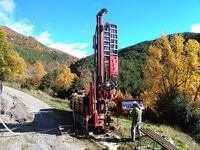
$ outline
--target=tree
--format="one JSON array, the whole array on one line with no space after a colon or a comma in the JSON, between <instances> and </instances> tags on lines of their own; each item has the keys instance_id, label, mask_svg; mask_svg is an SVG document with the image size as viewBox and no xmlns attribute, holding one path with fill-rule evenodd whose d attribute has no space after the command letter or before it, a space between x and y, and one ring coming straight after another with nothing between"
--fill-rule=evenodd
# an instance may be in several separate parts
<instances>
[{"instance_id":1,"label":"tree","mask_svg":"<svg viewBox=\"0 0 200 150\"><path fill-rule=\"evenodd\" d=\"M69 96L69 93L68 92L70 88L73 83L75 76L76 78L75 74L71 73L71 71L68 67L64 67L60 72L56 78L55 80L55 84L54 88L53 88L58 97L63 98L65 98Z\"/></svg>"},{"instance_id":2,"label":"tree","mask_svg":"<svg viewBox=\"0 0 200 150\"><path fill-rule=\"evenodd\" d=\"M24 76L25 78L25 76L27 72L27 66L23 58L19 56L20 55L16 52L12 52L8 57L8 65L10 69L10 70L7 75L8 75L8 78L7 79L16 81L22 79Z\"/></svg>"},{"instance_id":3,"label":"tree","mask_svg":"<svg viewBox=\"0 0 200 150\"><path fill-rule=\"evenodd\" d=\"M71 86L68 91L68 97L72 96L73 93L77 93L81 90L85 90L83 82L79 79L81 78L76 77L76 79L75 77Z\"/></svg>"},{"instance_id":4,"label":"tree","mask_svg":"<svg viewBox=\"0 0 200 150\"><path fill-rule=\"evenodd\" d=\"M53 90L55 86L55 81L59 73L59 70L58 69L54 69L52 72L48 72L46 75L45 74L41 80L41 85L40 83L39 89L49 93L50 95L49 91Z\"/></svg>"},{"instance_id":5,"label":"tree","mask_svg":"<svg viewBox=\"0 0 200 150\"><path fill-rule=\"evenodd\" d=\"M27 67L24 60L18 54L18 53L13 50L9 44L3 31L0 28L0 73L1 79L12 80L19 80L25 76Z\"/></svg>"},{"instance_id":6,"label":"tree","mask_svg":"<svg viewBox=\"0 0 200 150\"><path fill-rule=\"evenodd\" d=\"M192 39L185 41L182 35L173 35L169 37L163 36L157 40L150 46L148 51L148 55L146 59L146 64L143 70L144 74L144 79L148 85L148 89L141 95L145 101L146 105L154 107L156 103L158 96L169 92L170 91L177 91L175 90L181 91L191 96L195 101L199 97L200 75L200 56L199 58L200 50L200 45L197 41Z\"/></svg>"},{"instance_id":7,"label":"tree","mask_svg":"<svg viewBox=\"0 0 200 150\"><path fill-rule=\"evenodd\" d=\"M71 73L71 72L70 68L66 67L64 67L61 71L59 75L57 76L56 80L56 84L60 87L65 88L69 88L72 84L73 81L75 77L75 74Z\"/></svg>"},{"instance_id":8,"label":"tree","mask_svg":"<svg viewBox=\"0 0 200 150\"><path fill-rule=\"evenodd\" d=\"M85 69L83 69L80 74L80 78L79 76L80 81L83 85L86 90L89 91L89 85L92 80L92 75L90 71Z\"/></svg>"},{"instance_id":9,"label":"tree","mask_svg":"<svg viewBox=\"0 0 200 150\"><path fill-rule=\"evenodd\" d=\"M42 79L47 73L45 70L45 69L42 63L38 61L39 62L34 63L29 69L29 74L32 81L35 86L39 86Z\"/></svg>"}]
</instances>

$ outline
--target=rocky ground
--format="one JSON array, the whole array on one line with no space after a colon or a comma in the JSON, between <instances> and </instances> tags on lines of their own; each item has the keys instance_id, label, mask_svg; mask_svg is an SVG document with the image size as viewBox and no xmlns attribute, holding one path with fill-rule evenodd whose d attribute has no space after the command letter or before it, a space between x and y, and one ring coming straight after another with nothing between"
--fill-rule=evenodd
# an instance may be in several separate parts
<instances>
[{"instance_id":1,"label":"rocky ground","mask_svg":"<svg viewBox=\"0 0 200 150\"><path fill-rule=\"evenodd\" d=\"M81 149L94 149L93 144L78 139L71 136L67 131L63 131L61 136L57 127L60 125L55 120L55 115L53 110L49 106L38 99L25 93L15 89L6 86L3 88L3 92L1 96L0 101L1 118L6 124L14 133L8 132L2 124L0 124L0 150L6 150L4 149L15 150L27 149L34 150L59 150L74 149L72 150Z\"/></svg>"}]
</instances>

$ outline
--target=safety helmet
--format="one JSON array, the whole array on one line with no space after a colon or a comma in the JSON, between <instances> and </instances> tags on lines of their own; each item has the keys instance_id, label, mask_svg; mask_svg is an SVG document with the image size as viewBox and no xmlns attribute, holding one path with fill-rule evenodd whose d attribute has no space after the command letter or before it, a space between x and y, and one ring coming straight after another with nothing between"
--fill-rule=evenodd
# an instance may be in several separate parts
<instances>
[{"instance_id":1,"label":"safety helmet","mask_svg":"<svg viewBox=\"0 0 200 150\"><path fill-rule=\"evenodd\" d=\"M138 103L135 101L134 100L132 106L134 107L138 107Z\"/></svg>"}]
</instances>

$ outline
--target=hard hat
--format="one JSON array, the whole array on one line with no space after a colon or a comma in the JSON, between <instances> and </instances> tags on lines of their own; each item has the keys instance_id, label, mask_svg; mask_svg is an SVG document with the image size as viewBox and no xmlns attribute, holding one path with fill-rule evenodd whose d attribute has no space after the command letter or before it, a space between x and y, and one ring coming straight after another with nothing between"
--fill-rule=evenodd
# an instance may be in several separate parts
<instances>
[{"instance_id":1,"label":"hard hat","mask_svg":"<svg viewBox=\"0 0 200 150\"><path fill-rule=\"evenodd\" d=\"M133 101L133 107L137 107L138 105L139 104L135 101Z\"/></svg>"}]
</instances>

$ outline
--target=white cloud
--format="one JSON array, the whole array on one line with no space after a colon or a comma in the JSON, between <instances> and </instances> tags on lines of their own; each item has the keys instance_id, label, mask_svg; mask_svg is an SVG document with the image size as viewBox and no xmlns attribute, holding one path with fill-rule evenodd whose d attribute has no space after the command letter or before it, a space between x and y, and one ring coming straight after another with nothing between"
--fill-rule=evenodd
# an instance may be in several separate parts
<instances>
[{"instance_id":1,"label":"white cloud","mask_svg":"<svg viewBox=\"0 0 200 150\"><path fill-rule=\"evenodd\" d=\"M52 42L52 40L50 38L51 34L47 31L42 32L39 36L36 37L36 38L38 41L46 45L53 43Z\"/></svg>"},{"instance_id":2,"label":"white cloud","mask_svg":"<svg viewBox=\"0 0 200 150\"><path fill-rule=\"evenodd\" d=\"M0 23L4 25L9 27L17 32L18 32L25 35L30 36L33 34L34 26L28 19L22 19L15 21L13 17L14 15L15 8L15 4L13 0L0 0Z\"/></svg>"},{"instance_id":3,"label":"white cloud","mask_svg":"<svg viewBox=\"0 0 200 150\"><path fill-rule=\"evenodd\" d=\"M24 18L16 20L13 16L14 16L15 9L15 5L14 0L0 0L0 24L2 24L9 27L17 32L27 36L34 36L34 29L35 27L30 20ZM59 50L70 54L79 58L80 58L84 57L88 55L88 53L86 50L89 44L87 43L70 43L54 42L51 38L51 34L47 31L45 31L36 36L36 39L45 45L49 47L54 48Z\"/></svg>"},{"instance_id":4,"label":"white cloud","mask_svg":"<svg viewBox=\"0 0 200 150\"><path fill-rule=\"evenodd\" d=\"M51 35L48 31L44 31L46 32L42 32L39 36L36 36L36 39L40 42L44 44L49 47L57 49L66 53L70 54L79 58L82 58L87 56L88 54L86 50L84 49L87 48L89 44L87 43L69 43L55 42L51 39Z\"/></svg>"},{"instance_id":5,"label":"white cloud","mask_svg":"<svg viewBox=\"0 0 200 150\"><path fill-rule=\"evenodd\" d=\"M1 11L0 9L0 24L5 24L6 22L6 24L10 22L9 16L6 14L2 12Z\"/></svg>"},{"instance_id":6,"label":"white cloud","mask_svg":"<svg viewBox=\"0 0 200 150\"><path fill-rule=\"evenodd\" d=\"M88 47L89 44L87 43L70 43L70 44L55 42L57 43L53 43L48 46L62 51L70 54L79 58L82 58L88 56L88 54L86 50L83 50Z\"/></svg>"},{"instance_id":7,"label":"white cloud","mask_svg":"<svg viewBox=\"0 0 200 150\"><path fill-rule=\"evenodd\" d=\"M8 24L8 28L9 27L14 30L17 31L17 32L27 36L32 36L32 34L33 36L34 26L29 20L25 19L21 19L20 21L16 22L15 22Z\"/></svg>"},{"instance_id":8,"label":"white cloud","mask_svg":"<svg viewBox=\"0 0 200 150\"><path fill-rule=\"evenodd\" d=\"M15 9L15 4L13 0L0 0L0 23L5 24L6 24L10 23L13 17L14 7Z\"/></svg>"},{"instance_id":9,"label":"white cloud","mask_svg":"<svg viewBox=\"0 0 200 150\"><path fill-rule=\"evenodd\" d=\"M191 28L191 32L198 33L200 33L200 24L192 24Z\"/></svg>"},{"instance_id":10,"label":"white cloud","mask_svg":"<svg viewBox=\"0 0 200 150\"><path fill-rule=\"evenodd\" d=\"M8 13L13 13L15 6L15 4L13 0L0 0L0 10L5 12Z\"/></svg>"}]
</instances>

